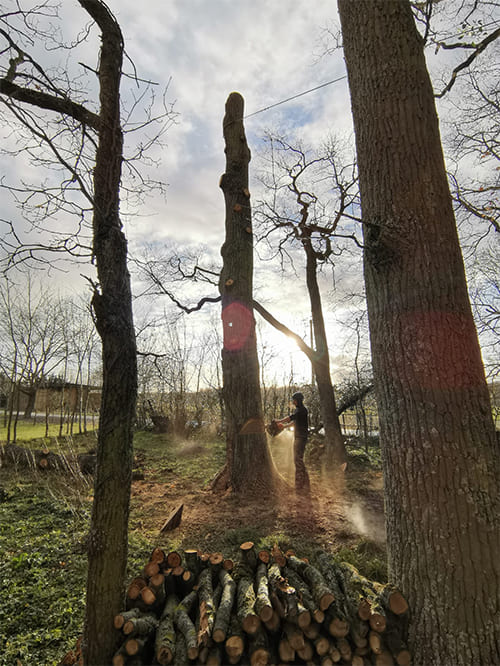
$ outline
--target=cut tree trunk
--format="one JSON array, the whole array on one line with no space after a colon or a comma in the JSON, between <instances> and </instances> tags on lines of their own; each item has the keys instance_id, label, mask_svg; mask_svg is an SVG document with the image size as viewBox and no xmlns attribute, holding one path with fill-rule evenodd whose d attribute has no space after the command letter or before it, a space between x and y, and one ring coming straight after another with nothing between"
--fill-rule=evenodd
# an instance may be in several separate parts
<instances>
[{"instance_id":1,"label":"cut tree trunk","mask_svg":"<svg viewBox=\"0 0 500 666\"><path fill-rule=\"evenodd\" d=\"M243 98L237 93L231 93L227 100L223 125L226 159L226 170L219 183L224 195L226 215L225 223L226 235L221 251L223 263L219 284L222 304L223 339L222 361L223 375L223 390L226 418L227 459L225 473L218 477L219 484L230 487L237 491L253 493L257 490L270 492L274 487L277 476L269 449L265 432L260 389L260 381L253 308L253 239L250 198L248 187L248 167L250 156L243 125L244 105Z\"/></svg>"}]
</instances>

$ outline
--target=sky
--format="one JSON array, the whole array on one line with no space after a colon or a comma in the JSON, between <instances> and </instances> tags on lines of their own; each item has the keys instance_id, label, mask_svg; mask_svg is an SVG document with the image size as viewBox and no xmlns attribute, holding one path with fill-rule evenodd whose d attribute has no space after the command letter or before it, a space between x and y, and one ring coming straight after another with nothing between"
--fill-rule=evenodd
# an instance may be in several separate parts
<instances>
[{"instance_id":1,"label":"sky","mask_svg":"<svg viewBox=\"0 0 500 666\"><path fill-rule=\"evenodd\" d=\"M107 0L124 34L126 52L125 73L133 73L132 63L140 78L153 81L159 100L166 88L166 100L177 114L161 143L153 147L152 156L158 161L151 170L155 178L167 184L165 197L155 193L129 215L125 205L122 216L131 254L139 256L145 243L158 250L168 245L199 247L207 259L219 260L219 251L224 239L224 199L218 185L224 166L222 127L225 99L235 89L245 98L245 129L253 157L250 167L250 189L253 195L258 189L255 176L264 131L273 129L316 145L331 131L349 136L352 131L348 88L342 51L324 56L328 30L335 35L339 26L334 0L255 0L246 3L241 0L148 0L140 6L136 0ZM309 311L303 278L276 274L269 278L270 264L260 264L257 252L255 278L256 296L279 318L298 333L308 336ZM56 52L63 67L75 77L82 74L80 62L96 67L99 34L95 31L81 47L74 64L69 63L70 53ZM337 306L335 315L326 307L335 371L341 371L344 360L345 332L336 320L348 314ZM76 0L63 0L63 34L66 39L74 38L89 21ZM344 278L350 287L361 278L359 262L353 265L351 275L328 271L321 278L325 296L331 303L334 281L338 287ZM79 266L68 273L50 275L57 282L79 292L86 285L81 275L87 270ZM17 160L14 166L3 156L0 167L10 177L36 177L37 170ZM300 363L301 356L266 325L263 334L269 344L284 348ZM131 78L123 77L122 98L125 109L139 92ZM202 285L199 292L186 288L185 297L196 300L213 292ZM336 79L336 82L270 109L265 108ZM6 192L0 190L2 210L15 212ZM54 58L54 51L40 53L42 59ZM138 119L145 103L139 103L134 118ZM157 299L153 306L160 312L165 305ZM198 318L206 324L213 311ZM137 294L142 288L135 280L134 287ZM302 368L305 378L308 374L307 362ZM3 5L13 5L15 0L4 0Z\"/></svg>"}]
</instances>

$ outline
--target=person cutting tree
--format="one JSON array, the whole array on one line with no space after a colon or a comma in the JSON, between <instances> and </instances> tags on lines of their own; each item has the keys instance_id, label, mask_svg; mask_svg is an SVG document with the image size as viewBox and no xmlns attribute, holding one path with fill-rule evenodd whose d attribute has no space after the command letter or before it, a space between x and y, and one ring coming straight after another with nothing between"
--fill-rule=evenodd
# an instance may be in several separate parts
<instances>
[{"instance_id":1,"label":"person cutting tree","mask_svg":"<svg viewBox=\"0 0 500 666\"><path fill-rule=\"evenodd\" d=\"M292 395L292 400L296 410L288 416L272 422L278 426L278 432L284 427L294 426L294 453L295 475L295 488L298 493L303 493L308 494L310 491L310 485L309 476L304 461L305 450L308 438L308 411L303 402L305 398L301 392L297 392Z\"/></svg>"}]
</instances>

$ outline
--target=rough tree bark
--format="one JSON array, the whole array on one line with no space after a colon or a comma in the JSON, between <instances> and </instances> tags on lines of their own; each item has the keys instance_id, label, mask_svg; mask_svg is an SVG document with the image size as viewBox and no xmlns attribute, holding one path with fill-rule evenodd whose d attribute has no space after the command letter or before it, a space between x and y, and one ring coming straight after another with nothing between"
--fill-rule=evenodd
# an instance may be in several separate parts
<instances>
[{"instance_id":1,"label":"rough tree bark","mask_svg":"<svg viewBox=\"0 0 500 666\"><path fill-rule=\"evenodd\" d=\"M266 439L261 399L253 301L253 240L248 173L250 154L244 131L243 120L244 101L239 93L231 93L227 100L223 128L226 158L226 170L221 179L220 186L224 193L226 213L225 223L226 235L221 251L223 262L219 285L222 304L223 342L222 358L223 376L223 391L226 419L227 459L224 474L218 479L238 491L270 490L273 486L276 474Z\"/></svg>"},{"instance_id":2,"label":"rough tree bark","mask_svg":"<svg viewBox=\"0 0 500 666\"><path fill-rule=\"evenodd\" d=\"M302 230L302 242L306 255L306 282L310 300L315 344L315 359L313 365L320 400L321 412L325 433L325 442L326 462L328 466L345 462L346 458L345 444L337 412L335 394L330 372L329 353L320 292L317 277L317 257L311 241L310 234L306 234L306 226Z\"/></svg>"},{"instance_id":3,"label":"rough tree bark","mask_svg":"<svg viewBox=\"0 0 500 666\"><path fill-rule=\"evenodd\" d=\"M408 600L411 610L410 647L416 664L464 665L500 663L500 538L499 455L477 337L472 318L443 159L433 92L408 0L338 0L355 127L365 239L365 275L373 361L383 451L390 574Z\"/></svg>"},{"instance_id":4,"label":"rough tree bark","mask_svg":"<svg viewBox=\"0 0 500 666\"><path fill-rule=\"evenodd\" d=\"M120 85L123 50L123 39L118 23L104 4L98 0L78 0L97 23L102 33L99 73L100 94L99 137L96 154L94 176L93 247L100 289L95 291L92 301L96 317L96 326L102 339L103 379L93 508L88 547L89 562L84 637L85 664L109 663L116 648L117 638L112 630L114 617L122 604L127 557L129 504L133 456L132 433L137 390L136 348L129 273L127 267L127 246L119 215L119 199L122 157L122 133L120 117Z\"/></svg>"}]
</instances>

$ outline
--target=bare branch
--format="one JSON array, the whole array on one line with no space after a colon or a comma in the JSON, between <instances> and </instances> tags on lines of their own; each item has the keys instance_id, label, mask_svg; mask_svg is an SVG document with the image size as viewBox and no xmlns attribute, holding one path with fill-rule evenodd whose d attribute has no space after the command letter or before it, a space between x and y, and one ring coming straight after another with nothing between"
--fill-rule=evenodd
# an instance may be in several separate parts
<instances>
[{"instance_id":1,"label":"bare branch","mask_svg":"<svg viewBox=\"0 0 500 666\"><path fill-rule=\"evenodd\" d=\"M450 79L448 83L441 92L435 95L436 98L441 98L448 92L449 92L455 83L459 73L470 66L475 59L493 42L500 36L500 28L498 28L481 41L475 48L475 50L464 61L454 68ZM453 44L447 47L441 45L442 48L457 48Z\"/></svg>"}]
</instances>

